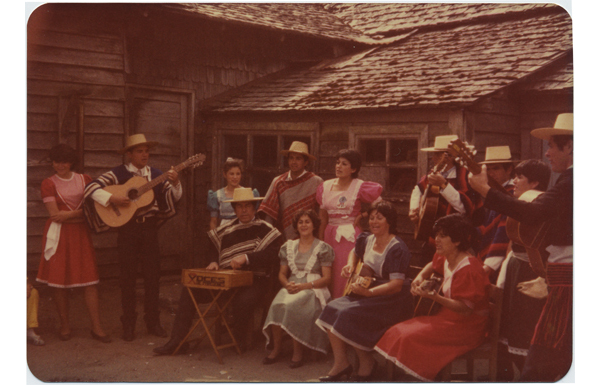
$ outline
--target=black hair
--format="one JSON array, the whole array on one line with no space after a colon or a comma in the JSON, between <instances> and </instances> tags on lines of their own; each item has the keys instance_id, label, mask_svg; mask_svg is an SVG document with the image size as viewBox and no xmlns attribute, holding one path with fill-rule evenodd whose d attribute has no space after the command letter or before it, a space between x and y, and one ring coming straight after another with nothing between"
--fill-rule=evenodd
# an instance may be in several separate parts
<instances>
[{"instance_id":1,"label":"black hair","mask_svg":"<svg viewBox=\"0 0 600 385\"><path fill-rule=\"evenodd\" d=\"M236 167L240 169L240 172L244 173L244 161L241 159L231 158L227 158L223 167L223 172L226 173L231 169Z\"/></svg>"},{"instance_id":2,"label":"black hair","mask_svg":"<svg viewBox=\"0 0 600 385\"><path fill-rule=\"evenodd\" d=\"M573 136L571 135L553 135L552 138L554 142L557 146L560 151L563 151L564 148L568 143L570 140L573 144Z\"/></svg>"},{"instance_id":3,"label":"black hair","mask_svg":"<svg viewBox=\"0 0 600 385\"><path fill-rule=\"evenodd\" d=\"M298 222L302 216L308 216L312 222L313 226L313 236L317 237L321 222L319 215L312 209L306 210L299 210L294 214L292 224L294 229L298 234L297 225L298 227Z\"/></svg>"},{"instance_id":4,"label":"black hair","mask_svg":"<svg viewBox=\"0 0 600 385\"><path fill-rule=\"evenodd\" d=\"M522 162L518 164L514 171L515 175L521 175L526 177L530 183L534 182L538 182L537 190L544 191L548 188L549 180L550 182L551 172L550 167L542 161L537 159L530 159Z\"/></svg>"},{"instance_id":5,"label":"black hair","mask_svg":"<svg viewBox=\"0 0 600 385\"><path fill-rule=\"evenodd\" d=\"M461 251L466 251L477 243L477 232L469 219L463 215L458 213L445 216L439 219L434 223L433 232L434 236L441 234L451 237L452 242L459 242L457 248Z\"/></svg>"},{"instance_id":6,"label":"black hair","mask_svg":"<svg viewBox=\"0 0 600 385\"><path fill-rule=\"evenodd\" d=\"M336 161L340 158L344 158L350 162L351 168L355 169L356 171L352 173L352 179L357 178L362 164L362 160L359 152L353 149L343 149L338 152L335 157Z\"/></svg>"},{"instance_id":7,"label":"black hair","mask_svg":"<svg viewBox=\"0 0 600 385\"><path fill-rule=\"evenodd\" d=\"M48 157L49 157L51 161L56 162L62 163L64 162L71 163L71 171L77 166L79 162L79 158L75 149L70 146L66 144L58 144L50 149Z\"/></svg>"},{"instance_id":8,"label":"black hair","mask_svg":"<svg viewBox=\"0 0 600 385\"><path fill-rule=\"evenodd\" d=\"M376 203L373 203L370 207L368 211L369 216L375 211L376 211L384 216L386 220L389 225L389 232L392 234L397 234L397 212L390 202L386 201L380 201Z\"/></svg>"}]
</instances>

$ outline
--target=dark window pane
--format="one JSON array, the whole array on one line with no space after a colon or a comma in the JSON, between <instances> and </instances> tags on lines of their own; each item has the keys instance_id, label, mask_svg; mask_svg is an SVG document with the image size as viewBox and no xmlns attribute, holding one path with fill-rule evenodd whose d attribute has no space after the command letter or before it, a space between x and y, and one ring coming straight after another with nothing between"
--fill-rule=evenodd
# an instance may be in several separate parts
<instances>
[{"instance_id":1,"label":"dark window pane","mask_svg":"<svg viewBox=\"0 0 600 385\"><path fill-rule=\"evenodd\" d=\"M252 188L256 188L259 192L261 197L265 195L273 179L277 176L277 172L270 172L262 170L255 170L252 174L251 180Z\"/></svg>"},{"instance_id":2,"label":"dark window pane","mask_svg":"<svg viewBox=\"0 0 600 385\"><path fill-rule=\"evenodd\" d=\"M277 152L277 136L266 136L258 135L253 137L253 161L252 163L254 167L277 167L279 159L279 155Z\"/></svg>"},{"instance_id":3,"label":"dark window pane","mask_svg":"<svg viewBox=\"0 0 600 385\"><path fill-rule=\"evenodd\" d=\"M365 163L369 163L386 162L386 143L385 139L363 139L360 143L361 154Z\"/></svg>"},{"instance_id":4,"label":"dark window pane","mask_svg":"<svg viewBox=\"0 0 600 385\"><path fill-rule=\"evenodd\" d=\"M418 147L416 139L403 139L401 140L397 139L390 141L390 160L391 164L397 164L401 163L416 164L418 157Z\"/></svg>"},{"instance_id":5,"label":"dark window pane","mask_svg":"<svg viewBox=\"0 0 600 385\"><path fill-rule=\"evenodd\" d=\"M414 168L390 168L389 173L389 185L391 188L390 193L410 193L414 187L415 183L417 179L417 171L416 167Z\"/></svg>"},{"instance_id":6,"label":"dark window pane","mask_svg":"<svg viewBox=\"0 0 600 385\"><path fill-rule=\"evenodd\" d=\"M246 135L224 135L224 147L222 163L224 163L227 158L230 157L244 160L244 162L247 162L247 139Z\"/></svg>"}]
</instances>

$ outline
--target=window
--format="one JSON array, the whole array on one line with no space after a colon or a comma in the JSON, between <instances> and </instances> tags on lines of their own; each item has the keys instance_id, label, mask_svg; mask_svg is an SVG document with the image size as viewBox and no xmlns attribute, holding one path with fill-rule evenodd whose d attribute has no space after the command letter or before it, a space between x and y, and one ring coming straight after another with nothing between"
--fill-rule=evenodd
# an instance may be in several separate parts
<instances>
[{"instance_id":1,"label":"window","mask_svg":"<svg viewBox=\"0 0 600 385\"><path fill-rule=\"evenodd\" d=\"M239 130L223 130L220 137L221 143L218 154L217 175L221 177L221 168L227 157L239 158L244 160L246 167L241 184L247 187L257 188L262 197L266 193L273 178L287 170L287 165L281 153L282 150L288 149L293 141L301 141L307 143L312 151L315 141L311 132L296 134L289 134L280 132L262 133L252 131L241 134ZM222 178L218 179L215 184L220 188L223 183Z\"/></svg>"},{"instance_id":2,"label":"window","mask_svg":"<svg viewBox=\"0 0 600 385\"><path fill-rule=\"evenodd\" d=\"M383 136L356 135L358 148L363 160L363 165L361 171L361 178L365 180L369 180L377 182L384 186L384 190L383 194L386 196L398 196L406 194L410 194L417 181L419 168L418 149L419 138L415 136L393 136L389 135Z\"/></svg>"}]
</instances>

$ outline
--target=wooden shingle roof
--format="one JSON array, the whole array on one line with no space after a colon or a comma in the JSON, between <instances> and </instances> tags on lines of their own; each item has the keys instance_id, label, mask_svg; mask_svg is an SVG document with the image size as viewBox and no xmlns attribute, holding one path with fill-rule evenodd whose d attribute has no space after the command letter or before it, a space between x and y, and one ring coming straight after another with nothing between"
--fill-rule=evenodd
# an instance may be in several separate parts
<instances>
[{"instance_id":1,"label":"wooden shingle roof","mask_svg":"<svg viewBox=\"0 0 600 385\"><path fill-rule=\"evenodd\" d=\"M208 102L203 108L219 112L244 111L299 111L369 109L376 108L407 108L412 107L469 104L538 71L562 56L568 54L572 48L571 18L564 10L556 13L528 18L460 25L453 28L416 33L399 42L386 46L371 48L357 55L341 58L300 70L289 70L255 81Z\"/></svg>"}]
</instances>

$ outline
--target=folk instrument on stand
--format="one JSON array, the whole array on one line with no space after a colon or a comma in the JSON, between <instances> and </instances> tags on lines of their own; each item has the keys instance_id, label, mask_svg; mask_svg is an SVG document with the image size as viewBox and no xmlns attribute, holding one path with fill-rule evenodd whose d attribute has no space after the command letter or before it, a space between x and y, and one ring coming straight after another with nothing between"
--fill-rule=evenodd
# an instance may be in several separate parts
<instances>
[{"instance_id":1,"label":"folk instrument on stand","mask_svg":"<svg viewBox=\"0 0 600 385\"><path fill-rule=\"evenodd\" d=\"M138 211L152 204L154 200L154 193L153 188L167 180L168 174L164 173L148 182L146 179L140 176L135 176L129 179L125 184L119 185L112 185L104 187L103 190L107 191L114 195L126 197L130 198L130 204L126 206L117 206L111 203L106 207L94 201L96 211L98 215L107 226L114 227L119 227L124 225L130 221ZM206 158L205 154L197 154L192 156L180 164L174 167L175 171L179 172L189 167L197 167L203 164Z\"/></svg>"},{"instance_id":2,"label":"folk instrument on stand","mask_svg":"<svg viewBox=\"0 0 600 385\"><path fill-rule=\"evenodd\" d=\"M506 231L510 240L525 247L533 270L541 277L545 277L545 261L547 258L547 253L545 250L549 243L546 237L549 227L549 223L543 222L538 224L522 223L513 218L507 217ZM482 169L480 165L473 160L474 156L466 144L459 139L455 139L449 146L449 152L461 160L458 161L465 166L469 171L475 175L481 173ZM531 190L522 194L518 199L530 202L543 192L535 190ZM492 178L488 178L488 183L491 187L508 195L512 195L502 186Z\"/></svg>"},{"instance_id":3,"label":"folk instrument on stand","mask_svg":"<svg viewBox=\"0 0 600 385\"><path fill-rule=\"evenodd\" d=\"M435 186L428 184L421 198L419 209L419 220L415 229L414 238L415 240L428 241L436 219L444 214L439 212L440 207L439 203L440 195L440 190L439 186ZM444 172L447 166L443 157L440 162L434 166L431 173Z\"/></svg>"}]
</instances>

